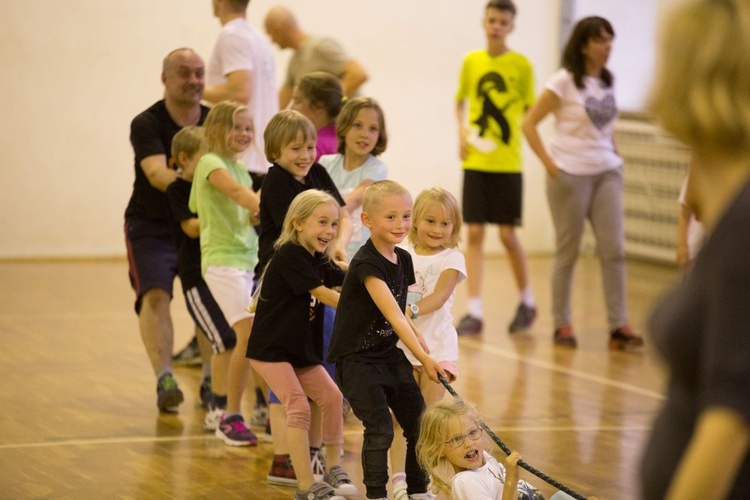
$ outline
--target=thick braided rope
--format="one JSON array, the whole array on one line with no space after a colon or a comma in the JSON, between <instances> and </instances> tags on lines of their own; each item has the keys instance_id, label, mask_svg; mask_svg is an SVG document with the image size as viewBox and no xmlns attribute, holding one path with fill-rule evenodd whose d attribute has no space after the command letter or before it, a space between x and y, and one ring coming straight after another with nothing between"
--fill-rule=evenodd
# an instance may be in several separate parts
<instances>
[{"instance_id":1,"label":"thick braided rope","mask_svg":"<svg viewBox=\"0 0 750 500\"><path fill-rule=\"evenodd\" d=\"M585 500L586 497L580 494L540 471L522 460L518 462L518 466L530 472L556 488L579 500ZM481 419L478 423L482 428L501 449L506 455L510 455L512 451L508 446L503 443L500 439ZM457 398L461 399L460 397L444 377L438 374L439 379L451 395Z\"/></svg>"}]
</instances>

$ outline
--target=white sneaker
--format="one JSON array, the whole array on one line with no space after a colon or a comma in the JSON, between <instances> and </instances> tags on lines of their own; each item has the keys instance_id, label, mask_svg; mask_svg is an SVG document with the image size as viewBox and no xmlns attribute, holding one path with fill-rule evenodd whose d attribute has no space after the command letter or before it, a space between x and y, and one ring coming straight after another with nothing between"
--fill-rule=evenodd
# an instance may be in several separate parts
<instances>
[{"instance_id":1,"label":"white sneaker","mask_svg":"<svg viewBox=\"0 0 750 500\"><path fill-rule=\"evenodd\" d=\"M218 427L220 421L221 421L223 410L219 408L213 408L208 411L205 416L204 421L204 429L207 431L215 431Z\"/></svg>"},{"instance_id":2,"label":"white sneaker","mask_svg":"<svg viewBox=\"0 0 750 500\"><path fill-rule=\"evenodd\" d=\"M405 480L401 480L403 481L398 481L393 484L392 491L392 500L408 500L409 497L407 491L407 484Z\"/></svg>"},{"instance_id":3,"label":"white sneaker","mask_svg":"<svg viewBox=\"0 0 750 500\"><path fill-rule=\"evenodd\" d=\"M321 453L320 449L314 448L310 448L310 459L313 473L314 481L316 482L320 482L324 481L324 477L326 473L326 467L325 458Z\"/></svg>"},{"instance_id":4,"label":"white sneaker","mask_svg":"<svg viewBox=\"0 0 750 500\"><path fill-rule=\"evenodd\" d=\"M409 500L432 500L436 499L436 496L430 492L425 492L427 493L420 493L409 495Z\"/></svg>"},{"instance_id":5,"label":"white sneaker","mask_svg":"<svg viewBox=\"0 0 750 500\"><path fill-rule=\"evenodd\" d=\"M269 415L269 411L268 406L256 404L253 409L251 417L250 424L252 427L256 427L265 428Z\"/></svg>"}]
</instances>

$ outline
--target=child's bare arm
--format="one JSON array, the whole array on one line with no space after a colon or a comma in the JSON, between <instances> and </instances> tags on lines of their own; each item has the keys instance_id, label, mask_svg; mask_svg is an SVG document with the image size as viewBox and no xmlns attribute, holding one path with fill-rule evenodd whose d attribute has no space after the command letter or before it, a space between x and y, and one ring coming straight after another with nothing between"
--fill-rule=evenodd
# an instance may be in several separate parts
<instances>
[{"instance_id":1,"label":"child's bare arm","mask_svg":"<svg viewBox=\"0 0 750 500\"><path fill-rule=\"evenodd\" d=\"M504 462L506 473L502 496L502 500L516 500L518 495L517 490L517 485L519 477L518 468L518 463L521 459L520 453L514 451L507 457Z\"/></svg>"},{"instance_id":2,"label":"child's bare arm","mask_svg":"<svg viewBox=\"0 0 750 500\"><path fill-rule=\"evenodd\" d=\"M209 182L221 192L227 196L239 205L248 210L253 214L259 212L260 197L249 188L242 186L233 179L227 170L219 168L212 171L208 176Z\"/></svg>"},{"instance_id":3,"label":"child's bare arm","mask_svg":"<svg viewBox=\"0 0 750 500\"><path fill-rule=\"evenodd\" d=\"M372 179L365 179L347 196L345 198L346 208L350 214L362 205L364 190L376 181Z\"/></svg>"},{"instance_id":4,"label":"child's bare arm","mask_svg":"<svg viewBox=\"0 0 750 500\"><path fill-rule=\"evenodd\" d=\"M183 232L190 238L194 239L199 238L200 234L200 226L199 219L196 217L191 218L180 221L180 226Z\"/></svg>"},{"instance_id":5,"label":"child's bare arm","mask_svg":"<svg viewBox=\"0 0 750 500\"><path fill-rule=\"evenodd\" d=\"M340 294L333 290L322 285L314 289L309 290L310 294L315 297L319 301L330 306L336 308L338 305Z\"/></svg>"},{"instance_id":6,"label":"child's bare arm","mask_svg":"<svg viewBox=\"0 0 750 500\"><path fill-rule=\"evenodd\" d=\"M444 371L435 360L428 355L422 346L410 320L406 317L384 281L373 276L368 276L364 281L365 286L376 305L404 344L420 362L431 380L438 382L437 374L446 376Z\"/></svg>"},{"instance_id":7,"label":"child's bare arm","mask_svg":"<svg viewBox=\"0 0 750 500\"><path fill-rule=\"evenodd\" d=\"M334 253L334 259L338 261L348 262L346 251L346 248L352 236L352 222L346 206L340 207L339 214L340 217L339 222L339 238Z\"/></svg>"},{"instance_id":8,"label":"child's bare arm","mask_svg":"<svg viewBox=\"0 0 750 500\"><path fill-rule=\"evenodd\" d=\"M417 302L420 315L428 314L440 309L450 297L461 279L461 273L454 269L446 269L440 274L433 293L425 296Z\"/></svg>"},{"instance_id":9,"label":"child's bare arm","mask_svg":"<svg viewBox=\"0 0 750 500\"><path fill-rule=\"evenodd\" d=\"M420 329L416 325L409 315L405 313L405 316L409 324L417 338L420 345L426 354L430 354L429 348Z\"/></svg>"}]
</instances>

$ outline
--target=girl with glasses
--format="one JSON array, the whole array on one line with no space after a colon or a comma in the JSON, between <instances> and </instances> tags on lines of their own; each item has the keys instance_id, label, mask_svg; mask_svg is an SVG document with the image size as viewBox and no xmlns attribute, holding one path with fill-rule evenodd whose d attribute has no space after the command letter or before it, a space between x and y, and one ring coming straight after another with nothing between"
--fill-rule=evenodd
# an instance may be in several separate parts
<instances>
[{"instance_id":1,"label":"girl with glasses","mask_svg":"<svg viewBox=\"0 0 750 500\"><path fill-rule=\"evenodd\" d=\"M506 458L503 465L486 451L480 419L474 405L457 398L447 398L429 407L422 415L419 438L416 451L420 464L431 477L435 489L444 493L453 500L541 500L545 498L541 492L529 483L519 480L518 465L521 455L516 451ZM550 500L562 500L573 498L559 490Z\"/></svg>"}]
</instances>

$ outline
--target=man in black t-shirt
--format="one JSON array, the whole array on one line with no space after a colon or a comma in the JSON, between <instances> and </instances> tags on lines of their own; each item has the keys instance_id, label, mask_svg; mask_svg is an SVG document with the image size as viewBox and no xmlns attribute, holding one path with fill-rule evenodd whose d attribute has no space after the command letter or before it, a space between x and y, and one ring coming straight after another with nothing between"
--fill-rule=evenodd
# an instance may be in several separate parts
<instances>
[{"instance_id":1,"label":"man in black t-shirt","mask_svg":"<svg viewBox=\"0 0 750 500\"><path fill-rule=\"evenodd\" d=\"M183 401L183 395L172 374L171 359L173 344L173 328L170 313L173 283L177 272L177 254L169 219L165 189L177 178L177 174L169 165L172 137L185 126L202 124L209 109L200 104L204 88L204 63L192 49L181 48L173 51L164 58L161 79L165 87L164 98L134 118L131 124L130 140L135 154L135 178L132 195L125 213L125 232L131 284L136 292L135 310L139 317L139 325L142 339L157 379L157 405L160 410L172 410Z\"/></svg>"}]
</instances>

